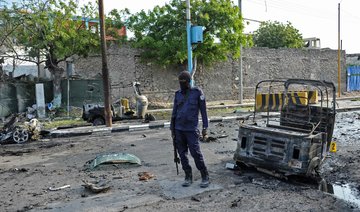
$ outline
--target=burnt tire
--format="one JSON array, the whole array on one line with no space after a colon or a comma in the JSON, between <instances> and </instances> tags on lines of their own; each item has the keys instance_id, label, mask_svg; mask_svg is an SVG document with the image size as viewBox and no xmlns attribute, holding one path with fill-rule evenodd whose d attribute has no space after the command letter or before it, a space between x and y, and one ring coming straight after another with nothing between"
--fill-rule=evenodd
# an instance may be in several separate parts
<instances>
[{"instance_id":1,"label":"burnt tire","mask_svg":"<svg viewBox=\"0 0 360 212\"><path fill-rule=\"evenodd\" d=\"M103 118L99 117L98 117L94 119L92 123L94 127L95 126L104 125L105 124L105 120Z\"/></svg>"}]
</instances>

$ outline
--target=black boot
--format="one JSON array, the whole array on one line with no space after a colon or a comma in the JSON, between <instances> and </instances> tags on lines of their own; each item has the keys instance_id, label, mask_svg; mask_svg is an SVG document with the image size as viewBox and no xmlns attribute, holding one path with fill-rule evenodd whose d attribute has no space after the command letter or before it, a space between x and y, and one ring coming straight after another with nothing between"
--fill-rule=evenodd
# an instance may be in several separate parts
<instances>
[{"instance_id":1,"label":"black boot","mask_svg":"<svg viewBox=\"0 0 360 212\"><path fill-rule=\"evenodd\" d=\"M208 187L210 183L209 179L209 175L207 170L206 169L201 171L199 172L201 172L202 182L200 183L200 187L203 188L204 188Z\"/></svg>"},{"instance_id":2,"label":"black boot","mask_svg":"<svg viewBox=\"0 0 360 212\"><path fill-rule=\"evenodd\" d=\"M186 170L185 173L185 180L183 184L181 185L184 187L189 187L192 183L193 182L192 179L192 171L190 170Z\"/></svg>"}]
</instances>

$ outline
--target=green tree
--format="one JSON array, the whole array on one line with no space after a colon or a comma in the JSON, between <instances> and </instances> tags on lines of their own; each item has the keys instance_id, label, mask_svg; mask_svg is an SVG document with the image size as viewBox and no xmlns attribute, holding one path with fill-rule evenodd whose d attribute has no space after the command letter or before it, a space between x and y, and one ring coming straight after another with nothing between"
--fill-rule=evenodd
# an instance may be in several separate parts
<instances>
[{"instance_id":1,"label":"green tree","mask_svg":"<svg viewBox=\"0 0 360 212\"><path fill-rule=\"evenodd\" d=\"M120 30L121 32L122 27L125 27L125 22L122 20L126 20L130 14L128 9L120 10L114 9L109 12L109 14L105 17L105 21L106 35L112 37L112 42L119 44L125 43L127 40L127 36L120 35Z\"/></svg>"},{"instance_id":2,"label":"green tree","mask_svg":"<svg viewBox=\"0 0 360 212\"><path fill-rule=\"evenodd\" d=\"M81 16L76 15L79 10L78 6L74 0L50 0L46 1L32 0L24 0L21 5L14 5L11 10L10 20L13 26L17 26L15 30L11 33L12 40L16 40L15 46L11 43L5 43L7 48L17 59L30 61L37 64L44 63L53 76L54 94L54 106L60 106L61 102L61 88L60 86L61 78L64 71L58 64L75 55L86 57L91 53L100 51L98 47L100 42L99 35L86 28L82 18L83 17L95 18L97 16L96 7L90 4L81 9ZM20 56L19 52L25 52L26 57Z\"/></svg>"},{"instance_id":3,"label":"green tree","mask_svg":"<svg viewBox=\"0 0 360 212\"><path fill-rule=\"evenodd\" d=\"M4 6L0 7L0 47L4 47L3 46L7 39L12 33L16 27L11 26L10 23L10 12L7 6ZM4 0L0 0L0 5L5 4L5 2Z\"/></svg>"},{"instance_id":4,"label":"green tree","mask_svg":"<svg viewBox=\"0 0 360 212\"><path fill-rule=\"evenodd\" d=\"M148 12L142 11L131 16L127 24L134 33L133 43L135 47L145 49L142 53L142 58L154 61L158 64L164 66L172 64L183 64L187 61L186 28L186 2L182 0L173 0L161 7L159 6ZM204 26L203 43L193 47L193 55L200 63L209 64L218 61L226 60L230 54L234 58L240 57L240 44L246 45L247 41L247 37L243 34L243 27L242 18L239 14L238 7L234 6L231 0L191 0L191 19L192 25Z\"/></svg>"},{"instance_id":5,"label":"green tree","mask_svg":"<svg viewBox=\"0 0 360 212\"><path fill-rule=\"evenodd\" d=\"M284 47L291 48L302 48L304 44L302 36L296 28L288 21L286 25L276 21L274 22L267 21L262 23L261 24L258 30L254 31L253 38L254 45L259 47L278 48Z\"/></svg>"}]
</instances>

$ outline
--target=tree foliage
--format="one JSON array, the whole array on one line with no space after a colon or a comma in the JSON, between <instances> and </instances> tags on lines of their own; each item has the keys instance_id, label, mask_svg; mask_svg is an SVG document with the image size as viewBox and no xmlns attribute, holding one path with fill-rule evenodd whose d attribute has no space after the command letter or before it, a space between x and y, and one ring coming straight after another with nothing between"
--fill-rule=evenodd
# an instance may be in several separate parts
<instances>
[{"instance_id":1,"label":"tree foliage","mask_svg":"<svg viewBox=\"0 0 360 212\"><path fill-rule=\"evenodd\" d=\"M276 21L274 22L267 21L262 23L261 24L258 30L254 31L253 37L254 45L259 47L278 48L284 47L291 48L302 48L304 44L302 36L296 28L292 26L292 24L288 21L286 25Z\"/></svg>"},{"instance_id":2,"label":"tree foliage","mask_svg":"<svg viewBox=\"0 0 360 212\"><path fill-rule=\"evenodd\" d=\"M32 58L36 58L39 54L46 56L46 62L49 69L55 68L59 63L74 55L87 56L91 51L95 51L99 45L99 38L98 34L92 32L85 27L85 23L82 21L82 17L89 17L93 16L95 7L87 6L82 9L82 16L77 16L77 5L75 1L71 0L51 0L47 1L29 0L25 0L18 10L24 11L16 14L23 22L22 26L17 30L15 35L17 42L28 54Z\"/></svg>"},{"instance_id":3,"label":"tree foliage","mask_svg":"<svg viewBox=\"0 0 360 212\"><path fill-rule=\"evenodd\" d=\"M19 24L15 25L10 21L11 19L11 13L6 4L4 0L0 0L0 5L2 4L6 5L1 8L0 9L0 47L3 47L6 42L10 36ZM1 52L2 51L5 49L1 48Z\"/></svg>"},{"instance_id":4,"label":"tree foliage","mask_svg":"<svg viewBox=\"0 0 360 212\"><path fill-rule=\"evenodd\" d=\"M126 20L130 14L129 10L127 8L123 10L112 9L109 13L105 18L105 21L106 35L110 36L113 38L113 42L120 44L125 43L127 40L127 36L123 36L118 32L122 30L122 27L125 27L125 21L123 20Z\"/></svg>"},{"instance_id":5,"label":"tree foliage","mask_svg":"<svg viewBox=\"0 0 360 212\"><path fill-rule=\"evenodd\" d=\"M173 0L161 7L159 6L148 12L142 11L131 16L127 24L134 33L133 43L135 47L144 49L142 57L146 59L150 59L160 65L179 64L183 64L187 59L186 18L186 2L182 0ZM205 64L210 64L216 61L226 60L230 54L235 58L240 56L240 44L246 45L247 41L247 37L242 32L244 27L242 22L242 18L239 14L238 7L234 6L231 0L191 0L191 19L192 25L204 26L203 43L193 47L193 55L201 62Z\"/></svg>"},{"instance_id":6,"label":"tree foliage","mask_svg":"<svg viewBox=\"0 0 360 212\"><path fill-rule=\"evenodd\" d=\"M87 57L91 52L99 51L99 46L100 42L99 35L86 28L83 17L94 18L98 16L96 12L97 7L89 4L82 8L78 8L76 1L72 0L49 0L45 1L39 0L24 0L19 4L15 4L10 8L7 9L7 16L4 16L2 21L8 23L9 28L7 36L3 36L3 43L6 48L6 53L8 57L12 57L17 60L23 60L36 63L38 65L45 63L48 70L52 73L54 80L54 91L55 105L59 105L61 101L61 93L60 82L63 71L64 72L63 68L59 67L59 63L75 55ZM79 11L81 16L76 16Z\"/></svg>"}]
</instances>

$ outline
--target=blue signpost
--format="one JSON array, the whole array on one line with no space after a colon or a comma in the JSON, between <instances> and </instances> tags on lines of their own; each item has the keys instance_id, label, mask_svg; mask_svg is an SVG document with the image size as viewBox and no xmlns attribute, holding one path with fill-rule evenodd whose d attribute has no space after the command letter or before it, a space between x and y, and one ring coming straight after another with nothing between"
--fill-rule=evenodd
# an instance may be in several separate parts
<instances>
[{"instance_id":1,"label":"blue signpost","mask_svg":"<svg viewBox=\"0 0 360 212\"><path fill-rule=\"evenodd\" d=\"M193 86L195 82L193 78L194 73L192 55L192 44L198 44L203 42L203 26L192 26L191 24L190 5L190 0L186 0L186 21L187 41L188 61L188 70L190 74L192 77L191 81L191 85Z\"/></svg>"},{"instance_id":2,"label":"blue signpost","mask_svg":"<svg viewBox=\"0 0 360 212\"><path fill-rule=\"evenodd\" d=\"M190 0L186 0L186 22L187 40L187 44L188 62L188 70L191 76L192 76L193 70L192 57L192 53L191 30L191 23L190 6ZM192 78L191 80L191 84L193 87L194 83L194 81Z\"/></svg>"}]
</instances>

